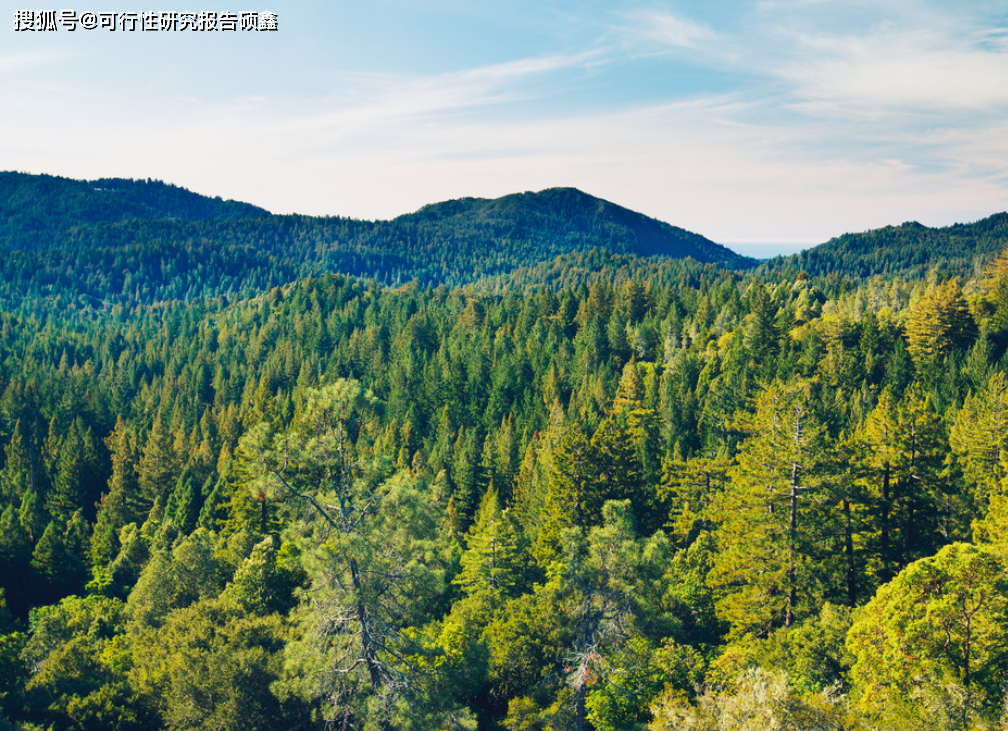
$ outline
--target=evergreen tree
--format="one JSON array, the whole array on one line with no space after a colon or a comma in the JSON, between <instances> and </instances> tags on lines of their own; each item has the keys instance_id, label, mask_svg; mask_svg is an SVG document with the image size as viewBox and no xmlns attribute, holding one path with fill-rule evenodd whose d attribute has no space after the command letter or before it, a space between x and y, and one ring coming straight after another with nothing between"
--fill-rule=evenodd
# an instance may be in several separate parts
<instances>
[{"instance_id":1,"label":"evergreen tree","mask_svg":"<svg viewBox=\"0 0 1008 731\"><path fill-rule=\"evenodd\" d=\"M677 542L688 545L692 543L702 531L711 531L715 526L716 512L713 508L718 494L727 488L730 461L721 456L692 458L685 461L668 458L664 463L662 483L660 489L663 502L669 506L667 527L670 535Z\"/></svg>"},{"instance_id":2,"label":"evergreen tree","mask_svg":"<svg viewBox=\"0 0 1008 731\"><path fill-rule=\"evenodd\" d=\"M953 279L941 285L930 288L911 310L906 326L907 348L919 371L926 373L932 378L942 359L956 349L963 349L970 346L977 333L976 325L957 281Z\"/></svg>"},{"instance_id":3,"label":"evergreen tree","mask_svg":"<svg viewBox=\"0 0 1008 731\"><path fill-rule=\"evenodd\" d=\"M65 584L65 570L68 564L68 558L64 541L63 532L55 519L50 520L34 548L32 554L31 565L45 588L44 595L50 601L58 598L62 595Z\"/></svg>"},{"instance_id":4,"label":"evergreen tree","mask_svg":"<svg viewBox=\"0 0 1008 731\"><path fill-rule=\"evenodd\" d=\"M595 504L595 474L596 464L590 442L577 428L571 428L563 438L552 460L552 469L545 498L542 507L535 551L537 561L544 567L557 558L562 534L572 526L585 527L589 525L591 507Z\"/></svg>"},{"instance_id":5,"label":"evergreen tree","mask_svg":"<svg viewBox=\"0 0 1008 731\"><path fill-rule=\"evenodd\" d=\"M5 591L14 613L20 614L25 610L31 587L26 579L30 574L31 547L27 534L21 524L13 503L8 505L0 514L0 592Z\"/></svg>"},{"instance_id":6,"label":"evergreen tree","mask_svg":"<svg viewBox=\"0 0 1008 731\"><path fill-rule=\"evenodd\" d=\"M3 468L0 472L0 504L10 504L19 503L25 493L30 490L34 489L32 477L33 469L27 442L22 430L21 420L17 420L10 441L3 452L5 457Z\"/></svg>"},{"instance_id":7,"label":"evergreen tree","mask_svg":"<svg viewBox=\"0 0 1008 731\"><path fill-rule=\"evenodd\" d=\"M808 384L774 382L760 394L746 431L751 435L742 443L729 487L722 495L717 514L720 524L717 533L719 550L710 578L718 596L718 615L731 624L733 636L764 635L774 627L789 626L799 617L809 612L817 599L830 589L831 573L826 564L834 556L818 554L834 520L827 476L829 467L825 428L814 412Z\"/></svg>"},{"instance_id":8,"label":"evergreen tree","mask_svg":"<svg viewBox=\"0 0 1008 731\"><path fill-rule=\"evenodd\" d=\"M48 521L41 500L35 490L28 490L23 495L18 513L19 521L28 538L30 544L34 546L41 537Z\"/></svg>"},{"instance_id":9,"label":"evergreen tree","mask_svg":"<svg viewBox=\"0 0 1008 731\"><path fill-rule=\"evenodd\" d=\"M981 392L969 395L956 417L950 433L951 445L962 465L964 475L974 495L975 504L981 508L987 504L989 496L1006 473L1006 456L1008 452L1008 378L1003 371L996 371Z\"/></svg>"},{"instance_id":10,"label":"evergreen tree","mask_svg":"<svg viewBox=\"0 0 1008 731\"><path fill-rule=\"evenodd\" d=\"M496 490L491 487L484 496L477 512L475 521L467 536L466 550L461 557L461 571L454 581L470 595L484 590L500 596L508 594L517 581L518 546L515 533L515 528L501 507Z\"/></svg>"},{"instance_id":11,"label":"evergreen tree","mask_svg":"<svg viewBox=\"0 0 1008 731\"><path fill-rule=\"evenodd\" d=\"M154 421L141 457L136 467L141 498L145 504L149 505L159 498L166 500L178 474L177 457L174 451L168 430L159 412Z\"/></svg>"}]
</instances>

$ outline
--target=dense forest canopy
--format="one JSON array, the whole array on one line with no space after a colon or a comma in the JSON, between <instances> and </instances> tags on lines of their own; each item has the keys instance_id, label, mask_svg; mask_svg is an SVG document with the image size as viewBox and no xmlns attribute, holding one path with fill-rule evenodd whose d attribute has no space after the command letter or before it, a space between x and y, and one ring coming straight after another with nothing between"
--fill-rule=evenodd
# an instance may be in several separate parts
<instances>
[{"instance_id":1,"label":"dense forest canopy","mask_svg":"<svg viewBox=\"0 0 1008 731\"><path fill-rule=\"evenodd\" d=\"M569 190L427 206L401 226L431 251L437 241L459 241L450 256L460 276L393 284L282 253L295 231L325 233L377 223L264 216L222 218L231 238L179 245L168 232L219 231L218 222L107 217L78 238L15 253L0 320L0 729L509 729L812 729L995 729L1003 725L1008 659L1008 410L1008 256L995 257L969 277L806 273L790 268L733 269L626 248L565 246L601 220L631 231L637 215ZM544 219L563 242L508 250L506 265L483 266L475 241L545 237ZM190 252L184 259L143 259L153 251ZM375 265L362 247L361 269Z\"/></svg>"}]
</instances>

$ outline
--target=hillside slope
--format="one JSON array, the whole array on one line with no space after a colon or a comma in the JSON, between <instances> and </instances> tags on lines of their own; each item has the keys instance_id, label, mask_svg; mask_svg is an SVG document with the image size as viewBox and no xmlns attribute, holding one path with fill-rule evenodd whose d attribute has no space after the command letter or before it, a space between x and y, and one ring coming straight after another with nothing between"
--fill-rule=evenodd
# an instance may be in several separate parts
<instances>
[{"instance_id":1,"label":"hillside slope","mask_svg":"<svg viewBox=\"0 0 1008 731\"><path fill-rule=\"evenodd\" d=\"M136 219L227 220L268 215L267 211L250 204L199 195L183 188L151 180L100 179L89 181L14 172L0 172L0 249L30 249L59 244L68 231L78 227Z\"/></svg>"},{"instance_id":2,"label":"hillside slope","mask_svg":"<svg viewBox=\"0 0 1008 731\"><path fill-rule=\"evenodd\" d=\"M0 244L9 250L0 269L3 279L0 297L8 301L49 299L58 294L72 301L81 296L106 303L135 303L246 294L323 272L340 272L392 284L417 280L424 284L462 285L570 254L596 249L607 253L694 260L742 269L756 263L702 237L568 187L512 195L492 200L468 198L434 204L390 221L363 221L346 218L272 214L248 204L206 198L166 184L128 181L81 181L8 173L0 181Z\"/></svg>"},{"instance_id":3,"label":"hillside slope","mask_svg":"<svg viewBox=\"0 0 1008 731\"><path fill-rule=\"evenodd\" d=\"M850 277L866 277L880 274L913 277L925 276L932 267L940 267L953 274L969 276L976 268L993 258L1008 246L1008 213L1001 212L972 223L933 228L914 222L857 233L847 233L806 251L787 257L779 257L764 265L769 269L796 268L812 275L839 274Z\"/></svg>"}]
</instances>

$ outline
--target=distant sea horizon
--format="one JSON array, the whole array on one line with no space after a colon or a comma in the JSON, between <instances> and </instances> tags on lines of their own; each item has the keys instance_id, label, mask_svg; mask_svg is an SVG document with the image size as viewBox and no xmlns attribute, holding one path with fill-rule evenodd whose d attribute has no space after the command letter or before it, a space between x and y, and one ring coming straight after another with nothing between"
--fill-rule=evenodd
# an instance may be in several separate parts
<instances>
[{"instance_id":1,"label":"distant sea horizon","mask_svg":"<svg viewBox=\"0 0 1008 731\"><path fill-rule=\"evenodd\" d=\"M768 259L780 255L790 255L812 247L817 244L805 243L746 242L722 243L722 245L739 254L759 259Z\"/></svg>"}]
</instances>

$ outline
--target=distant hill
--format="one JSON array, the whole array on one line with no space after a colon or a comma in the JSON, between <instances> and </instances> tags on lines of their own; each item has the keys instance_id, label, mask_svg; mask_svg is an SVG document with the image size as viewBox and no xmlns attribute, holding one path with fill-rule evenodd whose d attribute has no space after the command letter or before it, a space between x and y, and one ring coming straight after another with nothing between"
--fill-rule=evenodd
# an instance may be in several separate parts
<instances>
[{"instance_id":1,"label":"distant hill","mask_svg":"<svg viewBox=\"0 0 1008 731\"><path fill-rule=\"evenodd\" d=\"M494 199L467 198L429 205L412 214L397 218L392 223L411 223L428 229L431 235L439 237L449 236L462 240L485 236L493 240L515 242L537 242L557 248L556 254L600 248L616 253L677 258L692 258L701 263L716 263L729 268L746 268L754 264L754 260L740 255L702 236L654 219L572 188L552 188L536 193L527 192Z\"/></svg>"},{"instance_id":2,"label":"distant hill","mask_svg":"<svg viewBox=\"0 0 1008 731\"><path fill-rule=\"evenodd\" d=\"M269 215L264 209L246 203L207 197L176 186L153 180L100 179L89 181L14 172L0 172L0 249L30 249L58 244L65 233L72 228L135 219L228 220Z\"/></svg>"},{"instance_id":3,"label":"distant hill","mask_svg":"<svg viewBox=\"0 0 1008 731\"><path fill-rule=\"evenodd\" d=\"M813 248L788 257L779 257L764 264L767 269L798 269L813 275L839 274L851 277L866 277L876 275L924 276L935 266L953 274L968 276L974 272L977 264L982 265L993 258L1008 246L1008 213L1002 212L973 223L931 228L915 222L857 233L847 233Z\"/></svg>"},{"instance_id":4,"label":"distant hill","mask_svg":"<svg viewBox=\"0 0 1008 731\"><path fill-rule=\"evenodd\" d=\"M389 221L363 221L346 218L272 214L247 204L208 198L159 182L114 180L76 181L53 177L0 173L0 246L8 250L1 268L0 297L44 299L56 294L111 304L246 294L322 272L340 272L393 284L417 280L426 285L460 285L530 267L563 255L598 250L612 254L694 260L734 268L748 268L756 263L703 237L567 187L490 199L468 198L433 204Z\"/></svg>"}]
</instances>

